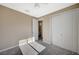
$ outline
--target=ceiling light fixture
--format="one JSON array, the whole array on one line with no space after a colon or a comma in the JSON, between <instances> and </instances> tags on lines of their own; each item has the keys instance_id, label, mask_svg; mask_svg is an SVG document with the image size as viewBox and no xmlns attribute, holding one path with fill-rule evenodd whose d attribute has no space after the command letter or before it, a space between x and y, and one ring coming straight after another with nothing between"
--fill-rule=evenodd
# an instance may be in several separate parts
<instances>
[{"instance_id":1,"label":"ceiling light fixture","mask_svg":"<svg viewBox=\"0 0 79 59\"><path fill-rule=\"evenodd\" d=\"M35 3L34 6L36 8L40 8L41 6L42 5L47 6L49 4L47 3Z\"/></svg>"},{"instance_id":2,"label":"ceiling light fixture","mask_svg":"<svg viewBox=\"0 0 79 59\"><path fill-rule=\"evenodd\" d=\"M36 8L40 8L40 4L39 3L35 3L34 6Z\"/></svg>"}]
</instances>

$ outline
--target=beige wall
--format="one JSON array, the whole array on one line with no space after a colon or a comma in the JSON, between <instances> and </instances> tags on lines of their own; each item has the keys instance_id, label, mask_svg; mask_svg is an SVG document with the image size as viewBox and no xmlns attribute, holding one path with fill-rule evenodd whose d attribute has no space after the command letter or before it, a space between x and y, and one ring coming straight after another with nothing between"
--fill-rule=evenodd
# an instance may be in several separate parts
<instances>
[{"instance_id":1,"label":"beige wall","mask_svg":"<svg viewBox=\"0 0 79 59\"><path fill-rule=\"evenodd\" d=\"M47 17L43 17L39 19L43 21L43 29L42 27L43 33L43 41L49 44L53 43L52 42L51 40L52 38L52 32L51 34L52 30L52 23L51 19L52 21L51 16L45 16Z\"/></svg>"},{"instance_id":2,"label":"beige wall","mask_svg":"<svg viewBox=\"0 0 79 59\"><path fill-rule=\"evenodd\" d=\"M32 17L29 16L16 11L2 6L0 6L0 50L3 49L11 47L17 45L20 39L27 38L33 37L32 36Z\"/></svg>"}]
</instances>

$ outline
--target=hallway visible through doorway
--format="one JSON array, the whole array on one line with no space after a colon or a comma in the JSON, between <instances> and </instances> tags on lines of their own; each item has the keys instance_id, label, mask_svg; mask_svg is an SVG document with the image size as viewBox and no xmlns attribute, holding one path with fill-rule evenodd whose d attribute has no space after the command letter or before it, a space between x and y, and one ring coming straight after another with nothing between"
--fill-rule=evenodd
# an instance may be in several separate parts
<instances>
[{"instance_id":1,"label":"hallway visible through doorway","mask_svg":"<svg viewBox=\"0 0 79 59\"><path fill-rule=\"evenodd\" d=\"M42 40L43 39L42 32L42 28L43 24L42 26L42 21L38 21L38 40Z\"/></svg>"}]
</instances>

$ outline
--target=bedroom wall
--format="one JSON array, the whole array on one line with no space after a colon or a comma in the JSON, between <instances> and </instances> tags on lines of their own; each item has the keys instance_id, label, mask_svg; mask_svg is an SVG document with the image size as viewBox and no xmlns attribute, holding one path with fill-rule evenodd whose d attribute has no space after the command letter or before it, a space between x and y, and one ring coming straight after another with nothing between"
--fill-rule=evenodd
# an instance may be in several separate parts
<instances>
[{"instance_id":1,"label":"bedroom wall","mask_svg":"<svg viewBox=\"0 0 79 59\"><path fill-rule=\"evenodd\" d=\"M32 17L29 16L14 10L8 8L0 5L0 50L14 46L18 45L19 40L23 39L24 38L28 38L32 37Z\"/></svg>"},{"instance_id":2,"label":"bedroom wall","mask_svg":"<svg viewBox=\"0 0 79 59\"><path fill-rule=\"evenodd\" d=\"M52 36L52 32L51 34L52 30L52 20L51 16L46 16L39 19L43 21L42 31L43 29L43 41L49 44L52 44L52 40L51 42Z\"/></svg>"},{"instance_id":3,"label":"bedroom wall","mask_svg":"<svg viewBox=\"0 0 79 59\"><path fill-rule=\"evenodd\" d=\"M41 19L43 20L43 41L47 43L51 44L51 43L65 49L70 50L76 52L78 52L79 54L79 4L75 4L75 5L65 8L61 10L55 12L47 15L40 18Z\"/></svg>"}]
</instances>

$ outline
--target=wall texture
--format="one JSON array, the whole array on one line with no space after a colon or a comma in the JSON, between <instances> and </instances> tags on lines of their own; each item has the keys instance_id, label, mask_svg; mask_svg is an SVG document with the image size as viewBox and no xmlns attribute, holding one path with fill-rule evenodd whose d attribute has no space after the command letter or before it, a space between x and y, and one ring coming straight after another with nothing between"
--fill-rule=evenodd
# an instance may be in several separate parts
<instances>
[{"instance_id":1,"label":"wall texture","mask_svg":"<svg viewBox=\"0 0 79 59\"><path fill-rule=\"evenodd\" d=\"M32 36L32 17L29 16L22 13L16 11L8 8L6 7L0 6L0 50L3 49L11 47L17 45L20 39L27 38L33 37Z\"/></svg>"},{"instance_id":2,"label":"wall texture","mask_svg":"<svg viewBox=\"0 0 79 59\"><path fill-rule=\"evenodd\" d=\"M52 30L52 21L50 20L52 20L51 16L45 16L47 17L42 17L41 19L43 22L43 29L42 27L43 31L43 41L49 44L53 43L52 42L51 40L52 38L52 32L51 34Z\"/></svg>"},{"instance_id":3,"label":"wall texture","mask_svg":"<svg viewBox=\"0 0 79 59\"><path fill-rule=\"evenodd\" d=\"M77 24L79 17L77 14L79 14L79 9L74 9L72 10L71 10L60 13L53 15L52 16L52 28L53 32L52 30L53 36L52 34L53 40L52 38L53 44L54 44L63 48L76 52L78 51L78 25Z\"/></svg>"}]
</instances>

